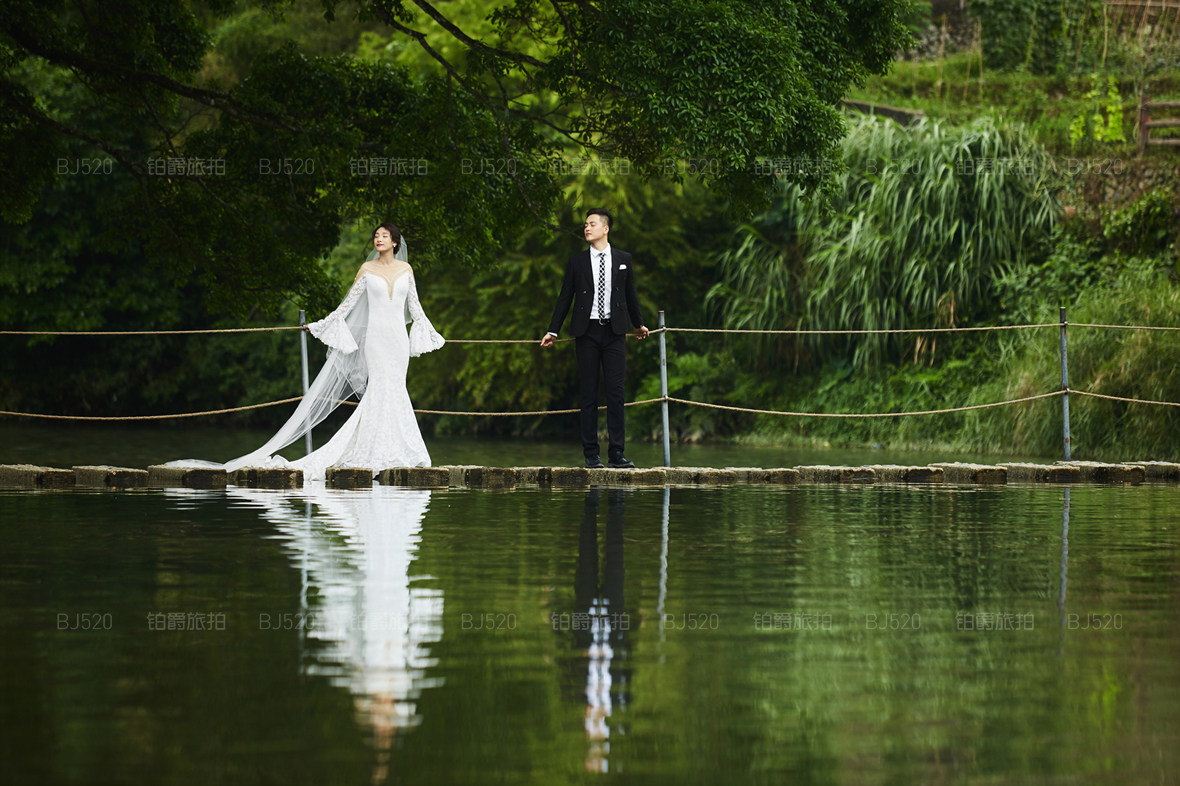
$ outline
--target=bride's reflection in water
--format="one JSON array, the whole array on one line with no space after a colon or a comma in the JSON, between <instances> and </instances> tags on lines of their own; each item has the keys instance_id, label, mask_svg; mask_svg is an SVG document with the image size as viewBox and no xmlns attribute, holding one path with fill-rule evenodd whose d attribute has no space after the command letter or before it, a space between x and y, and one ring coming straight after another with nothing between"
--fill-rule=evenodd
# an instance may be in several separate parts
<instances>
[{"instance_id":1,"label":"bride's reflection in water","mask_svg":"<svg viewBox=\"0 0 1180 786\"><path fill-rule=\"evenodd\" d=\"M338 491L310 485L300 491L280 493L230 487L228 495L262 509L263 518L274 523L281 539L294 549L293 560L303 574L300 613L293 620L303 625L306 647L302 660L304 673L323 676L352 692L359 722L370 730L379 761L373 780L383 782L388 772L389 755L398 731L420 723L415 704L422 689L441 685L442 679L428 679L425 672L438 661L430 656L429 645L442 639L443 600L442 591L420 585L431 577L409 575L419 543L422 523L430 501L431 491L374 486L371 491Z\"/></svg>"},{"instance_id":2,"label":"bride's reflection in water","mask_svg":"<svg viewBox=\"0 0 1180 786\"><path fill-rule=\"evenodd\" d=\"M601 489L594 487L585 493L583 513L579 531L578 558L574 577L575 605L572 612L558 615L559 629L570 631L577 656L568 662L566 673L573 693L584 691L584 727L588 745L584 766L587 771L608 773L611 738L626 732L621 720L630 696L630 669L627 665L630 628L638 621L624 606L624 515L626 490L617 488ZM599 513L605 507L604 547L601 561L599 551Z\"/></svg>"}]
</instances>

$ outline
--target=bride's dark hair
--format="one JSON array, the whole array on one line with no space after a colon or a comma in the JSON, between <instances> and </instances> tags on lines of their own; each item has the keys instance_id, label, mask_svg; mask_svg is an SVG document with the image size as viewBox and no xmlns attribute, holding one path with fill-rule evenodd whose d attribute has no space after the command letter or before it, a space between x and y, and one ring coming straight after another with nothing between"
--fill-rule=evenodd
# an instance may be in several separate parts
<instances>
[{"instance_id":1,"label":"bride's dark hair","mask_svg":"<svg viewBox=\"0 0 1180 786\"><path fill-rule=\"evenodd\" d=\"M371 237L375 237L376 232L383 228L389 232L394 245L393 251L396 253L400 248L402 239L400 230L396 225L391 222L383 222L376 227L373 231Z\"/></svg>"}]
</instances>

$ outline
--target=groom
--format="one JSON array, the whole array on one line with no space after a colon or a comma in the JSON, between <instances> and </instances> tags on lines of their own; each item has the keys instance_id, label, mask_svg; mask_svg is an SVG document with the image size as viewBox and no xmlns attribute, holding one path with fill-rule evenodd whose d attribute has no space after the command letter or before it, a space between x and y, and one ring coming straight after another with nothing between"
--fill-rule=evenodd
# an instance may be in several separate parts
<instances>
[{"instance_id":1,"label":"groom","mask_svg":"<svg viewBox=\"0 0 1180 786\"><path fill-rule=\"evenodd\" d=\"M542 347L551 348L572 304L571 334L575 337L580 399L580 429L587 468L601 468L597 414L600 366L605 381L609 440L608 465L613 468L634 468L635 464L623 456L625 436L624 407L625 337L629 319L639 340L645 339L650 334L643 322L635 289L631 254L610 246L608 238L613 218L608 210L596 208L588 211L584 225L584 235L591 248L572 255L568 260L562 286L548 332L540 342Z\"/></svg>"}]
</instances>

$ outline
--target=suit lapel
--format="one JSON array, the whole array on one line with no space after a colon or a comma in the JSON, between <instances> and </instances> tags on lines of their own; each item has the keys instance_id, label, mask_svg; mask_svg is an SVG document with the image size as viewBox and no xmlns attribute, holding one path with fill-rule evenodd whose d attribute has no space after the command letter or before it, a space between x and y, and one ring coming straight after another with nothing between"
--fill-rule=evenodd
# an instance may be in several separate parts
<instances>
[{"instance_id":1,"label":"suit lapel","mask_svg":"<svg viewBox=\"0 0 1180 786\"><path fill-rule=\"evenodd\" d=\"M592 289L595 281L591 265L591 257L590 252L588 249L580 253L578 264L580 266L582 275L584 275Z\"/></svg>"}]
</instances>

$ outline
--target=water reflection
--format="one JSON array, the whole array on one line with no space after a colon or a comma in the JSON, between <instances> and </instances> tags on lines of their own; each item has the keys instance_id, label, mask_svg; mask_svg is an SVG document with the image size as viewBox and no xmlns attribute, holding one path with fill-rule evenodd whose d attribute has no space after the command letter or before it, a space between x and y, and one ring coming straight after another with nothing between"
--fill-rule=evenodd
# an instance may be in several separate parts
<instances>
[{"instance_id":1,"label":"water reflection","mask_svg":"<svg viewBox=\"0 0 1180 786\"><path fill-rule=\"evenodd\" d=\"M629 637L632 623L637 618L625 606L624 534L626 490L617 488L602 489L594 487L585 492L578 542L578 553L574 579L574 607L569 616L570 624L557 626L569 630L578 656L569 663L571 673L578 675L570 682L583 685L584 727L587 744L583 765L586 771L606 773L610 770L611 738L625 733L623 717L630 699ZM599 518L604 506L605 513L600 557Z\"/></svg>"},{"instance_id":2,"label":"water reflection","mask_svg":"<svg viewBox=\"0 0 1180 786\"><path fill-rule=\"evenodd\" d=\"M1068 571L1068 545L1070 502L1070 490L1067 485L1064 490L1062 521L1058 601L1059 623L1062 632L1059 640L1058 655L1062 654L1064 649L1064 633L1067 619L1066 610L1067 577Z\"/></svg>"},{"instance_id":3,"label":"water reflection","mask_svg":"<svg viewBox=\"0 0 1180 786\"><path fill-rule=\"evenodd\" d=\"M427 678L427 670L438 662L430 654L430 645L442 639L443 592L420 584L431 577L409 575L419 545L422 522L430 502L431 491L376 486L370 491L338 491L310 485L297 493L230 488L227 495L258 509L292 551L292 559L302 573L300 612L292 618L304 642L302 672L322 676L353 694L358 721L369 729L379 762L373 780L382 782L387 775L389 755L399 730L418 725L417 700L422 689L442 684L442 680ZM278 617L270 622L282 627L287 621Z\"/></svg>"}]
</instances>

